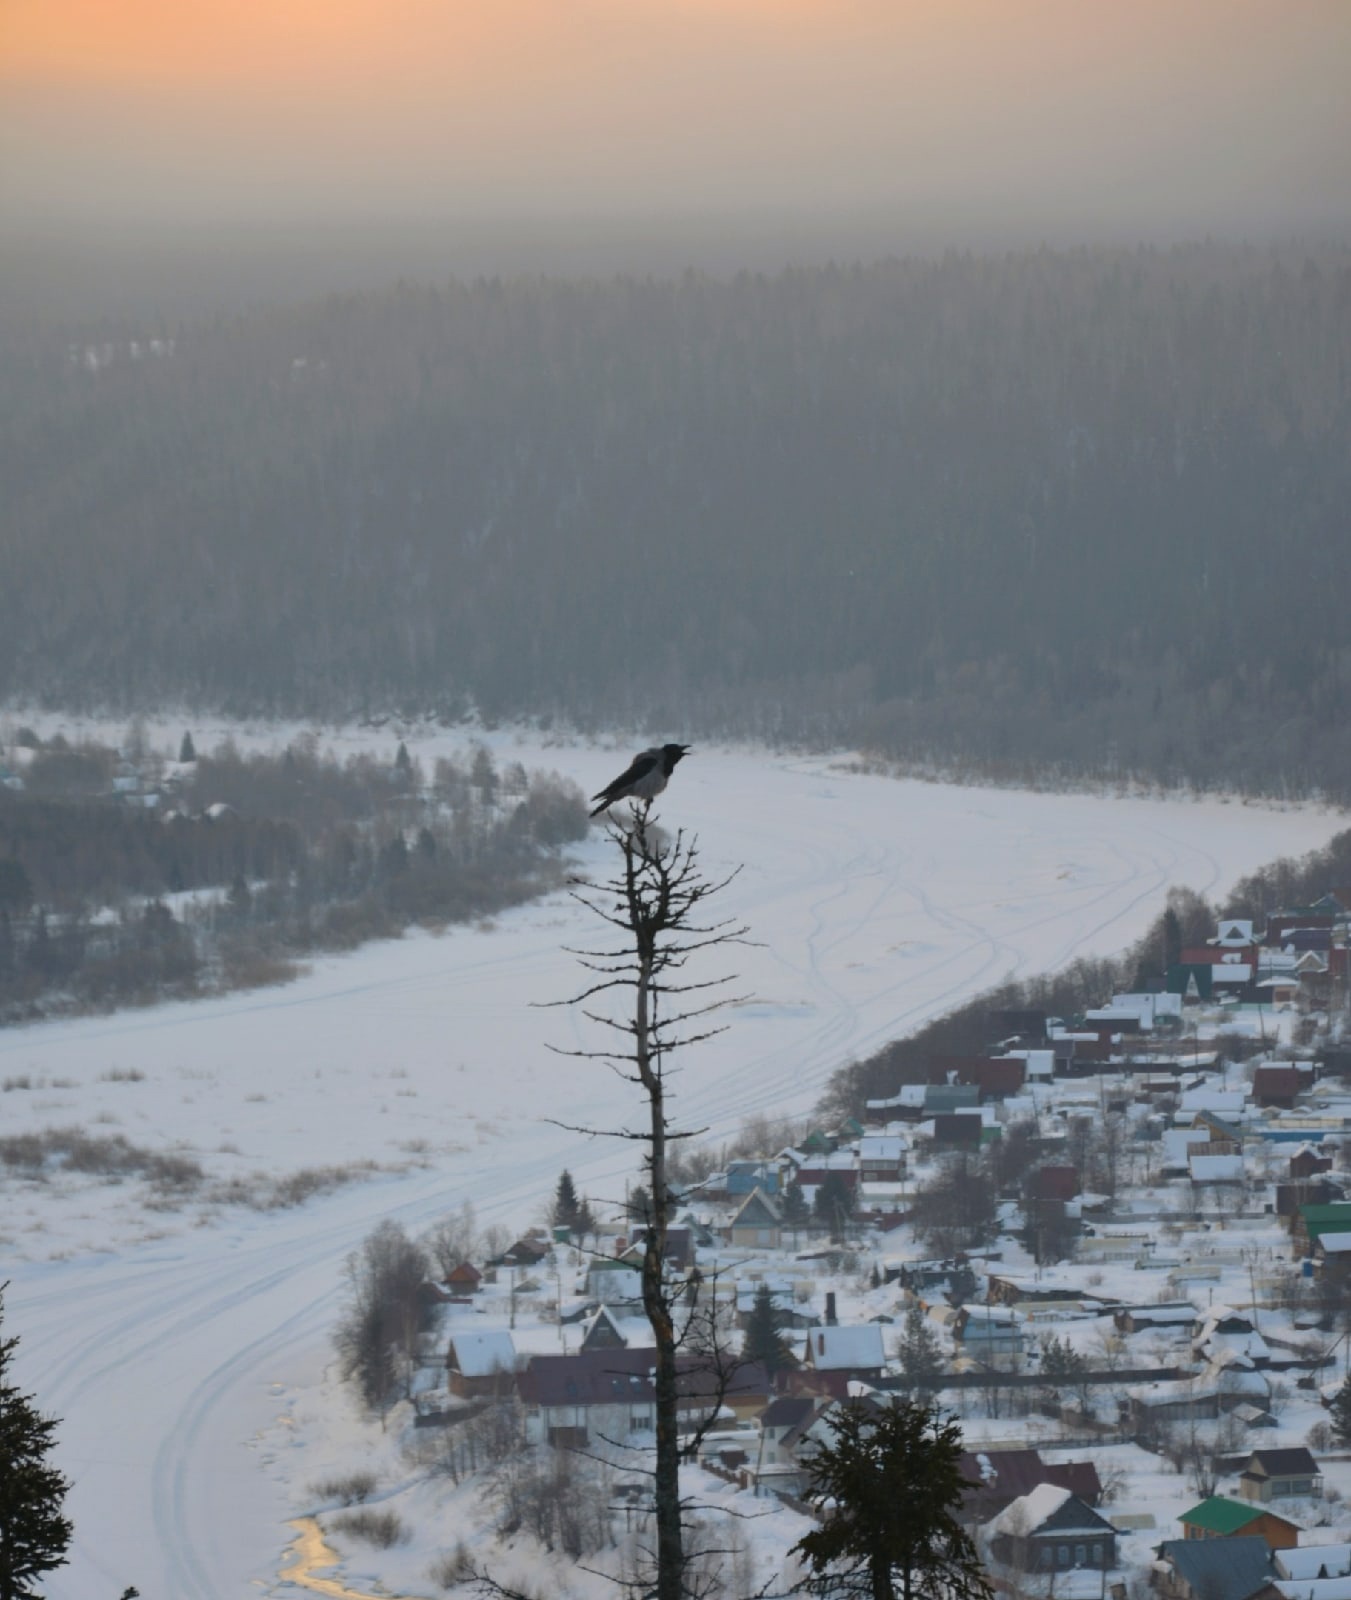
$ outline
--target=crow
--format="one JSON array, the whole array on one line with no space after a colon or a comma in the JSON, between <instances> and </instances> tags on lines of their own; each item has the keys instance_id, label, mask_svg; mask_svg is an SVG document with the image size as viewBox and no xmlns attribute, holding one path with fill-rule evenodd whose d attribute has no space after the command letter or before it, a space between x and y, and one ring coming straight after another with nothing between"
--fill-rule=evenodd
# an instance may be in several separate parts
<instances>
[{"instance_id":1,"label":"crow","mask_svg":"<svg viewBox=\"0 0 1351 1600\"><path fill-rule=\"evenodd\" d=\"M689 752L689 746L670 743L641 752L623 773L591 798L598 803L589 815L595 817L615 803L626 798L649 802L665 789L676 764Z\"/></svg>"}]
</instances>

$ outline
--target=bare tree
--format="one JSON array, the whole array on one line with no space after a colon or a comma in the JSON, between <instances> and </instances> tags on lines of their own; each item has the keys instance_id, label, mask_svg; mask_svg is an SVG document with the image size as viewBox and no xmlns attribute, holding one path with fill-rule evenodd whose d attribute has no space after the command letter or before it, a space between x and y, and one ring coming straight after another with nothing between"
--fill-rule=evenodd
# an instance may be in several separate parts
<instances>
[{"instance_id":1,"label":"bare tree","mask_svg":"<svg viewBox=\"0 0 1351 1600\"><path fill-rule=\"evenodd\" d=\"M458 1213L449 1213L437 1222L426 1234L424 1243L439 1275L444 1280L459 1266L472 1260L478 1241L478 1229L472 1201L465 1199Z\"/></svg>"},{"instance_id":2,"label":"bare tree","mask_svg":"<svg viewBox=\"0 0 1351 1600\"><path fill-rule=\"evenodd\" d=\"M379 1225L346 1260L349 1294L348 1305L333 1335L343 1376L354 1383L365 1402L373 1408L385 1405L401 1373L408 1374L408 1359L415 1350L417 1337L428 1322L428 1305L421 1292L427 1276L428 1259L421 1247L410 1240L399 1223L388 1219Z\"/></svg>"},{"instance_id":3,"label":"bare tree","mask_svg":"<svg viewBox=\"0 0 1351 1600\"><path fill-rule=\"evenodd\" d=\"M730 920L706 920L705 903L731 880L709 880L700 868L696 841L681 832L667 839L654 827L649 802L633 809L630 827L612 826L611 838L619 858L614 876L601 884L581 883L573 889L578 902L620 935L619 948L572 950L592 978L584 989L567 1002L613 1038L609 1048L557 1052L607 1063L622 1079L639 1087L645 1104L644 1124L640 1128L577 1129L641 1142L646 1192L641 1297L654 1338L655 1462L654 1472L655 1600L681 1600L690 1593L678 1475L681 1447L678 1426L678 1350L684 1336L702 1325L697 1289L667 1271L667 1237L673 1211L669 1164L671 1146L704 1130L676 1130L669 1116L673 1054L724 1031L707 1019L728 1001L729 975L700 979L685 975L689 961L701 953L744 941L746 929ZM714 1354L717 1373L724 1382L731 1370Z\"/></svg>"}]
</instances>

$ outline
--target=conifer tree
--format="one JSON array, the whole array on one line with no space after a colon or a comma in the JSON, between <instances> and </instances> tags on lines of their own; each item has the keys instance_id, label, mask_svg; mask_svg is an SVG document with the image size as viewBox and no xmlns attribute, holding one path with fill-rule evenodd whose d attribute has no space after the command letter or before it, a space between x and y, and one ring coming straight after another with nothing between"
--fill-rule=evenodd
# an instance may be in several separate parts
<instances>
[{"instance_id":1,"label":"conifer tree","mask_svg":"<svg viewBox=\"0 0 1351 1600\"><path fill-rule=\"evenodd\" d=\"M569 1170L563 1169L558 1182L552 1212L552 1221L555 1226L577 1229L580 1210L580 1205L572 1176Z\"/></svg>"},{"instance_id":2,"label":"conifer tree","mask_svg":"<svg viewBox=\"0 0 1351 1600\"><path fill-rule=\"evenodd\" d=\"M794 1178L788 1183L783 1196L783 1224L792 1231L795 1245L798 1231L806 1226L810 1218L810 1212L800 1183Z\"/></svg>"},{"instance_id":3,"label":"conifer tree","mask_svg":"<svg viewBox=\"0 0 1351 1600\"><path fill-rule=\"evenodd\" d=\"M973 1542L955 1517L967 1484L959 1468L963 1441L956 1421L930 1405L905 1398L886 1408L847 1406L832 1413L831 1436L810 1459L811 1483L807 1497L814 1505L832 1505L830 1520L803 1537L793 1549L809 1564L808 1591L835 1600L915 1600L940 1594L948 1600L991 1600L993 1591Z\"/></svg>"},{"instance_id":4,"label":"conifer tree","mask_svg":"<svg viewBox=\"0 0 1351 1600\"><path fill-rule=\"evenodd\" d=\"M827 1172L826 1178L817 1189L814 1200L814 1212L818 1221L830 1230L832 1237L842 1237L846 1227L853 1214L853 1193L839 1172Z\"/></svg>"},{"instance_id":5,"label":"conifer tree","mask_svg":"<svg viewBox=\"0 0 1351 1600\"><path fill-rule=\"evenodd\" d=\"M1348 1376L1332 1401L1330 1409L1331 1417L1331 1429L1334 1437L1342 1446L1351 1445L1351 1376Z\"/></svg>"},{"instance_id":6,"label":"conifer tree","mask_svg":"<svg viewBox=\"0 0 1351 1600\"><path fill-rule=\"evenodd\" d=\"M195 763L197 759L194 742L190 731L185 731L180 744L178 760L183 764Z\"/></svg>"},{"instance_id":7,"label":"conifer tree","mask_svg":"<svg viewBox=\"0 0 1351 1600\"><path fill-rule=\"evenodd\" d=\"M772 1291L767 1283L762 1282L756 1288L746 1326L742 1354L745 1361L761 1363L771 1376L785 1366L789 1359L789 1352L781 1331L783 1316L774 1303Z\"/></svg>"},{"instance_id":8,"label":"conifer tree","mask_svg":"<svg viewBox=\"0 0 1351 1600\"><path fill-rule=\"evenodd\" d=\"M61 1511L69 1480L46 1460L53 1448L57 1419L41 1417L32 1400L11 1382L11 1365L18 1338L0 1336L0 1600L39 1600L41 1591L33 1585L43 1574L65 1564L73 1527ZM3 1289L0 1285L0 1329L3 1324Z\"/></svg>"},{"instance_id":9,"label":"conifer tree","mask_svg":"<svg viewBox=\"0 0 1351 1600\"><path fill-rule=\"evenodd\" d=\"M926 1318L919 1301L912 1301L906 1312L901 1334L896 1342L895 1355L900 1364L910 1390L932 1388L935 1380L944 1369L945 1363L941 1343Z\"/></svg>"}]
</instances>

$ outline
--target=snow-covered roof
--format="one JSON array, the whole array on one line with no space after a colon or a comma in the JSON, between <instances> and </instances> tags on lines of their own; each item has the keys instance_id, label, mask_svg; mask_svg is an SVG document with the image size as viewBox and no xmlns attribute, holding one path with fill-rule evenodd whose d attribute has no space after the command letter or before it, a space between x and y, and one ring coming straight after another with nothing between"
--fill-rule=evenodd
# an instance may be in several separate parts
<instances>
[{"instance_id":1,"label":"snow-covered roof","mask_svg":"<svg viewBox=\"0 0 1351 1600\"><path fill-rule=\"evenodd\" d=\"M1316 1579L1323 1574L1330 1578L1344 1576L1351 1572L1351 1543L1299 1546L1278 1551L1275 1556L1278 1572L1285 1578L1298 1581Z\"/></svg>"},{"instance_id":2,"label":"snow-covered roof","mask_svg":"<svg viewBox=\"0 0 1351 1600\"><path fill-rule=\"evenodd\" d=\"M820 1327L809 1330L807 1337L807 1356L816 1370L839 1370L853 1368L882 1368L886 1361L881 1324L872 1323L845 1327Z\"/></svg>"},{"instance_id":3,"label":"snow-covered roof","mask_svg":"<svg viewBox=\"0 0 1351 1600\"><path fill-rule=\"evenodd\" d=\"M503 1329L477 1333L454 1333L450 1341L454 1354L454 1367L466 1378L487 1377L498 1371L514 1371L517 1363L516 1352L511 1332Z\"/></svg>"},{"instance_id":4,"label":"snow-covered roof","mask_svg":"<svg viewBox=\"0 0 1351 1600\"><path fill-rule=\"evenodd\" d=\"M1043 1482L1027 1494L1013 1501L988 1525L994 1532L1017 1536L1024 1536L1037 1530L1074 1498L1070 1489ZM1105 1520L1086 1507L1088 1514L1081 1523L1085 1530L1100 1531ZM1067 1524L1056 1532L1071 1532L1075 1524Z\"/></svg>"},{"instance_id":5,"label":"snow-covered roof","mask_svg":"<svg viewBox=\"0 0 1351 1600\"><path fill-rule=\"evenodd\" d=\"M1240 1182L1244 1175L1244 1160L1241 1154L1193 1155L1188 1156L1190 1175L1194 1182Z\"/></svg>"}]
</instances>

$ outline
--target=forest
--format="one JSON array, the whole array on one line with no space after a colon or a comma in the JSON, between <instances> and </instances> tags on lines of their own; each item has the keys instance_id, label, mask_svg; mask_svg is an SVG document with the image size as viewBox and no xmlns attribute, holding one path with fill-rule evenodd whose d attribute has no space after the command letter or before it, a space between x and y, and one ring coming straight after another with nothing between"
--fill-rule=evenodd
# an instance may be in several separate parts
<instances>
[{"instance_id":1,"label":"forest","mask_svg":"<svg viewBox=\"0 0 1351 1600\"><path fill-rule=\"evenodd\" d=\"M7 488L0 534L0 690L7 699L124 710L172 699L241 714L361 715L376 709L559 719L581 730L620 722L802 742L852 742L893 761L1021 781L1050 774L1351 796L1351 656L1344 605L1351 588L1351 246L1308 241L1277 248L1220 244L910 258L719 278L487 279L416 285L181 324L14 322L0 329L0 476Z\"/></svg>"},{"instance_id":2,"label":"forest","mask_svg":"<svg viewBox=\"0 0 1351 1600\"><path fill-rule=\"evenodd\" d=\"M563 846L584 836L588 825L581 793L567 780L512 764L500 772L484 745L461 761L442 757L428 776L400 743L391 760L357 755L341 763L305 737L278 753L243 754L228 741L207 755L175 762L146 748L131 763L107 746L39 741L29 732L31 756L21 790L0 786L0 1023L284 981L309 952L346 949L415 925L436 926L478 918L538 895L562 881ZM116 791L117 773L135 767L134 794Z\"/></svg>"}]
</instances>

